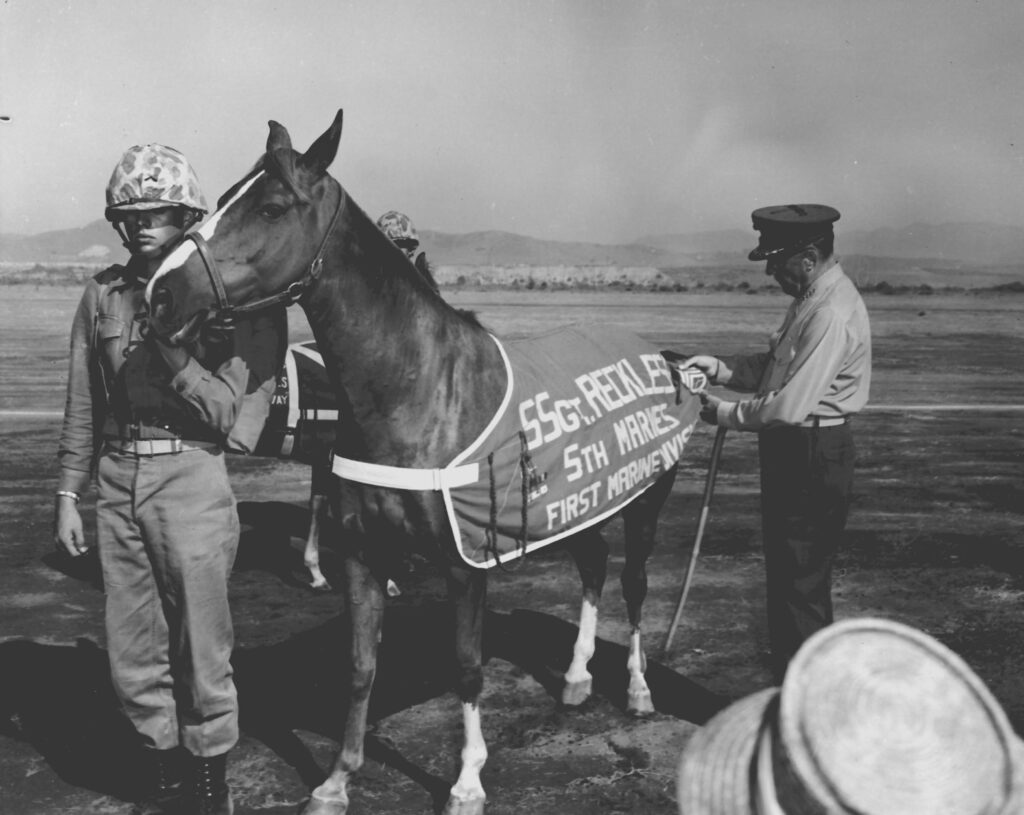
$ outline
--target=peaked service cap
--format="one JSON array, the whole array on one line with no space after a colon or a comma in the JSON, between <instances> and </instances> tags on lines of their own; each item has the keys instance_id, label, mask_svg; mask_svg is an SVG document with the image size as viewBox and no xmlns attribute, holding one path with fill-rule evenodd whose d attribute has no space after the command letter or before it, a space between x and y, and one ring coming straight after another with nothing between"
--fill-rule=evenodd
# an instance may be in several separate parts
<instances>
[{"instance_id":1,"label":"peaked service cap","mask_svg":"<svg viewBox=\"0 0 1024 815\"><path fill-rule=\"evenodd\" d=\"M760 208L752 212L753 228L761 233L758 246L748 254L748 259L758 261L783 252L795 252L823 236L832 234L832 224L840 218L840 213L832 207L819 204L790 204Z\"/></svg>"},{"instance_id":2,"label":"peaked service cap","mask_svg":"<svg viewBox=\"0 0 1024 815\"><path fill-rule=\"evenodd\" d=\"M1024 743L1014 732L1005 713L984 684L956 654L923 632L886 619L856 618L834 624L809 637L791 663L781 687L765 689L731 704L692 736L682 753L677 774L677 799L680 815L1018 815L1024 811Z\"/></svg>"}]
</instances>

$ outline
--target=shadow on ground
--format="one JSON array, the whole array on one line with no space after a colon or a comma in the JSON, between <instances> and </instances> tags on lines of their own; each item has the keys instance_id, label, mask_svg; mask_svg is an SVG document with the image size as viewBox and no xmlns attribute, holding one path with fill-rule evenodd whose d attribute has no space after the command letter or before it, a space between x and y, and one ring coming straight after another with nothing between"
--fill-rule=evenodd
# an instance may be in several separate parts
<instances>
[{"instance_id":1,"label":"shadow on ground","mask_svg":"<svg viewBox=\"0 0 1024 815\"><path fill-rule=\"evenodd\" d=\"M72 646L47 645L24 639L0 643L0 734L30 744L67 783L124 799L134 797L131 779L139 777L133 731L120 716L109 680L106 652L87 640ZM236 650L233 660L244 732L261 741L293 767L309 787L322 781L323 771L293 731L306 730L338 740L344 702L347 626L341 616L276 644ZM370 715L374 721L446 693L451 688L452 666L452 643L449 605L437 601L418 606L388 609ZM577 630L575 626L539 612L519 610L508 613L488 612L485 624L485 658L503 658L529 672L557 700ZM657 710L701 725L729 702L663 665L651 661L647 675ZM626 648L599 639L591 665L595 691L621 710L626 706ZM442 800L447 796L449 782L410 764L394 748L369 736L367 755L404 773Z\"/></svg>"}]
</instances>

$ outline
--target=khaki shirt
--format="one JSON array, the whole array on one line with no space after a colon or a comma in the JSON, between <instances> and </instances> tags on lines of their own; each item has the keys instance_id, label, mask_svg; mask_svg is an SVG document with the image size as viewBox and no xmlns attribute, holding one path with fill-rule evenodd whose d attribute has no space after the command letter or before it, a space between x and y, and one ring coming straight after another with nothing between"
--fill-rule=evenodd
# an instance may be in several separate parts
<instances>
[{"instance_id":1,"label":"khaki shirt","mask_svg":"<svg viewBox=\"0 0 1024 815\"><path fill-rule=\"evenodd\" d=\"M88 485L99 448L104 439L151 438L177 438L216 442L231 450L247 453L253 450L268 414L276 376L287 340L284 310L266 312L240 322L227 340L190 347L191 357L183 370L173 375L156 346L156 338L146 337L145 280L136 276L130 266L113 266L96 275L87 285L73 321L70 346L69 371L64 420L58 451L60 470L59 489L82 492Z\"/></svg>"},{"instance_id":2,"label":"khaki shirt","mask_svg":"<svg viewBox=\"0 0 1024 815\"><path fill-rule=\"evenodd\" d=\"M718 405L717 418L718 426L743 430L759 430L776 426L799 425L817 417L825 419L849 416L859 412L868 401L871 375L871 340L868 312L856 287L837 264L823 272L804 295L792 302L780 329L769 338L769 352L736 357L724 362L733 372L726 386L731 390L755 393L754 397L743 401L724 401Z\"/></svg>"}]
</instances>

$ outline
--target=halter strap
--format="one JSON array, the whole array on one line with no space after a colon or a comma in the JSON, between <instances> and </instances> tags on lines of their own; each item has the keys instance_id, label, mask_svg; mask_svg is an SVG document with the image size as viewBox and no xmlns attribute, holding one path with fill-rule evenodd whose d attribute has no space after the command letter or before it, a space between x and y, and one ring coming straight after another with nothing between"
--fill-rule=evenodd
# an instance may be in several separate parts
<instances>
[{"instance_id":1,"label":"halter strap","mask_svg":"<svg viewBox=\"0 0 1024 815\"><path fill-rule=\"evenodd\" d=\"M209 252L208 244L203 236L197 232L186 234L185 239L193 242L206 268L216 299L219 311L230 311L229 305L222 277L216 264Z\"/></svg>"},{"instance_id":2,"label":"halter strap","mask_svg":"<svg viewBox=\"0 0 1024 815\"><path fill-rule=\"evenodd\" d=\"M236 315L253 313L283 303L289 306L299 301L311 285L321 275L323 268L323 257L329 240L338 224L343 207L345 195L344 189L338 184L339 200L331 220L322 238L316 254L302 278L289 284L283 291L235 307L229 303L221 274L204 238L197 232L188 234L186 238L194 243L207 271L217 301L218 315L222 321L231 322Z\"/></svg>"}]
</instances>

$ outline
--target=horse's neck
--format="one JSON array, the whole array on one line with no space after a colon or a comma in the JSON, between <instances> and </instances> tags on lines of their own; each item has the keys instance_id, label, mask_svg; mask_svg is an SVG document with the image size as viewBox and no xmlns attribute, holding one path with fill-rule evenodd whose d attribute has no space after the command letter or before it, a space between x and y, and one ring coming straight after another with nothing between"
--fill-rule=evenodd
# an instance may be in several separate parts
<instances>
[{"instance_id":1,"label":"horse's neck","mask_svg":"<svg viewBox=\"0 0 1024 815\"><path fill-rule=\"evenodd\" d=\"M304 308L350 426L339 428L339 455L399 466L438 466L449 461L472 441L488 423L504 397L507 375L498 346L483 329L467 320L405 275L377 268L361 271L341 258L328 256L323 275L310 292Z\"/></svg>"}]
</instances>

